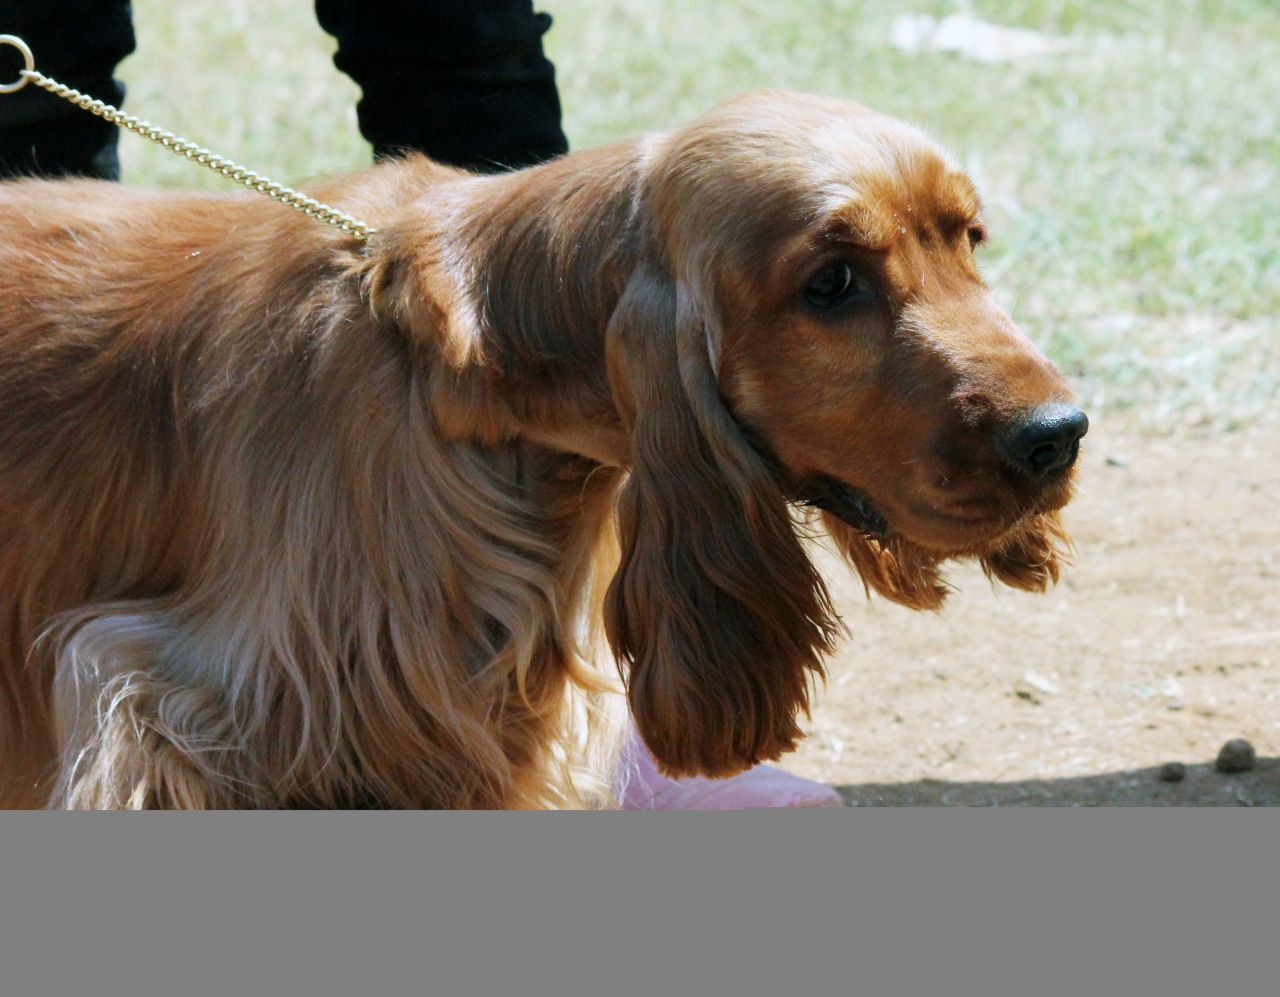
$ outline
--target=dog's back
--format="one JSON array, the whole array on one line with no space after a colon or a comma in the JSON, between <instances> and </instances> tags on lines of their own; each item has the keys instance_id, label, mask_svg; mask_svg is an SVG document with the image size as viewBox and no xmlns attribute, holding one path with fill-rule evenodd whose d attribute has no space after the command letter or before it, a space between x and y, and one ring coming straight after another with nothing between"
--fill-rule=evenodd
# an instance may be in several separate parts
<instances>
[{"instance_id":1,"label":"dog's back","mask_svg":"<svg viewBox=\"0 0 1280 997\"><path fill-rule=\"evenodd\" d=\"M546 540L525 496L508 494L516 448L456 449L440 438L424 399L426 366L411 362L405 340L369 308L359 242L255 195L148 193L98 183L25 181L0 185L8 238L0 247L0 806L256 806L303 805L498 806L550 799L541 760L553 730L564 730L566 666ZM436 182L462 174L412 158L334 181L318 194L375 223ZM579 495L581 481L558 485Z\"/></svg>"},{"instance_id":2,"label":"dog's back","mask_svg":"<svg viewBox=\"0 0 1280 997\"><path fill-rule=\"evenodd\" d=\"M0 805L39 805L47 795L54 766L50 712L52 654L34 643L56 614L96 601L158 598L173 590L208 541L209 519L201 507L193 453L210 444L200 430L207 414L231 405L272 345L248 337L274 335L270 315L245 315L246 301L275 301L283 313L314 290L317 271L335 270L323 257L326 234L313 223L251 196L139 191L103 183L25 181L0 184L0 211L6 219L7 238L0 245L0 760Z\"/></svg>"}]
</instances>

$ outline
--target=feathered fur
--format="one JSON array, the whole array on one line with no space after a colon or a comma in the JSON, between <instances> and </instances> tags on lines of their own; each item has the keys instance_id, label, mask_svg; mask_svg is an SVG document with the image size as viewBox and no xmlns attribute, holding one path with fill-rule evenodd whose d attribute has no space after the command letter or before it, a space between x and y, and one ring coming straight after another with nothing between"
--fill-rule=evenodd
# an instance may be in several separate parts
<instances>
[{"instance_id":1,"label":"feathered fur","mask_svg":"<svg viewBox=\"0 0 1280 997\"><path fill-rule=\"evenodd\" d=\"M996 310L948 227L973 221L977 200L948 159L915 130L849 104L777 93L745 97L674 133L591 151L507 176L476 177L413 157L332 181L315 192L379 228L368 247L254 196L134 191L92 182L13 182L0 188L7 235L0 249L0 803L89 807L546 807L608 802L612 667L603 632L619 662L638 727L667 772L723 775L789 750L840 625L806 553L794 506L811 474L833 475L868 494L894 529L879 539L830 517L841 547L871 588L918 608L942 601L937 565L948 556L980 556L995 579L1033 589L1057 577L1055 509L1067 500L1069 481L1045 488L996 473L985 435L1005 414L1066 392L1055 372ZM857 236L905 195L923 224L877 264L883 304L836 327L802 308L803 271L852 230ZM991 496L988 521L956 530L920 512L927 468Z\"/></svg>"}]
</instances>

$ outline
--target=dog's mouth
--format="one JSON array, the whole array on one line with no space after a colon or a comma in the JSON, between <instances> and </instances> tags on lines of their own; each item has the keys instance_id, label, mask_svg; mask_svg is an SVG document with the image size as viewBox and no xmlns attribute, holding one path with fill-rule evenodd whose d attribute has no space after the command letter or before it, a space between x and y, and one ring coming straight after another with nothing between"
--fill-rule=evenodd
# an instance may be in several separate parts
<instances>
[{"instance_id":1,"label":"dog's mouth","mask_svg":"<svg viewBox=\"0 0 1280 997\"><path fill-rule=\"evenodd\" d=\"M837 517L846 524L873 539L885 541L890 533L888 521L865 493L834 477L823 475L806 480L799 491L798 502L803 505L820 509Z\"/></svg>"},{"instance_id":2,"label":"dog's mouth","mask_svg":"<svg viewBox=\"0 0 1280 997\"><path fill-rule=\"evenodd\" d=\"M884 543L894 534L887 517L865 492L835 477L820 475L806 479L797 489L795 500L800 505L819 509L832 515L867 538ZM909 513L922 521L931 523L934 531L945 529L948 535L944 537L919 537L903 531L905 524L899 527L899 537L940 553L973 552L986 549L988 544L1017 525L1018 520L1007 522L993 512L953 514L934 508L926 510L908 509Z\"/></svg>"}]
</instances>

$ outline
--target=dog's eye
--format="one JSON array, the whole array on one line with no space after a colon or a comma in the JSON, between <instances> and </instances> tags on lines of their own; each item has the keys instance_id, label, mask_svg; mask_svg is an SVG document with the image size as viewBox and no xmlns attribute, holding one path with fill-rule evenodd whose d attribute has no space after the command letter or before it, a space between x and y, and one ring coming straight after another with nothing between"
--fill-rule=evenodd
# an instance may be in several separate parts
<instances>
[{"instance_id":1,"label":"dog's eye","mask_svg":"<svg viewBox=\"0 0 1280 997\"><path fill-rule=\"evenodd\" d=\"M968 228L968 236L971 248L975 249L986 242L988 238L986 227L980 223L975 223Z\"/></svg>"},{"instance_id":2,"label":"dog's eye","mask_svg":"<svg viewBox=\"0 0 1280 997\"><path fill-rule=\"evenodd\" d=\"M870 302L874 297L874 290L863 280L859 277L848 263L840 262L829 265L815 275L805 288L804 297L815 308L825 311L832 310L844 304L857 301Z\"/></svg>"}]
</instances>

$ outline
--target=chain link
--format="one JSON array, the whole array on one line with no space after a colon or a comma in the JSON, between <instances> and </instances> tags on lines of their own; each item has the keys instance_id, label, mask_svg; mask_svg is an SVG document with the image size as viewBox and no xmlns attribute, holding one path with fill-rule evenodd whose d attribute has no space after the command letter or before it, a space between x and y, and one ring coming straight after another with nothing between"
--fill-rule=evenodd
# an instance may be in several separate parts
<instances>
[{"instance_id":1,"label":"chain link","mask_svg":"<svg viewBox=\"0 0 1280 997\"><path fill-rule=\"evenodd\" d=\"M30 54L25 45L15 45L26 57L27 67L20 71L21 83L29 82L95 115L145 138L208 169L364 241L376 233L376 229L341 211L212 152L190 141L52 79L32 68ZM16 40L11 36L0 36L0 42L11 44Z\"/></svg>"}]
</instances>

